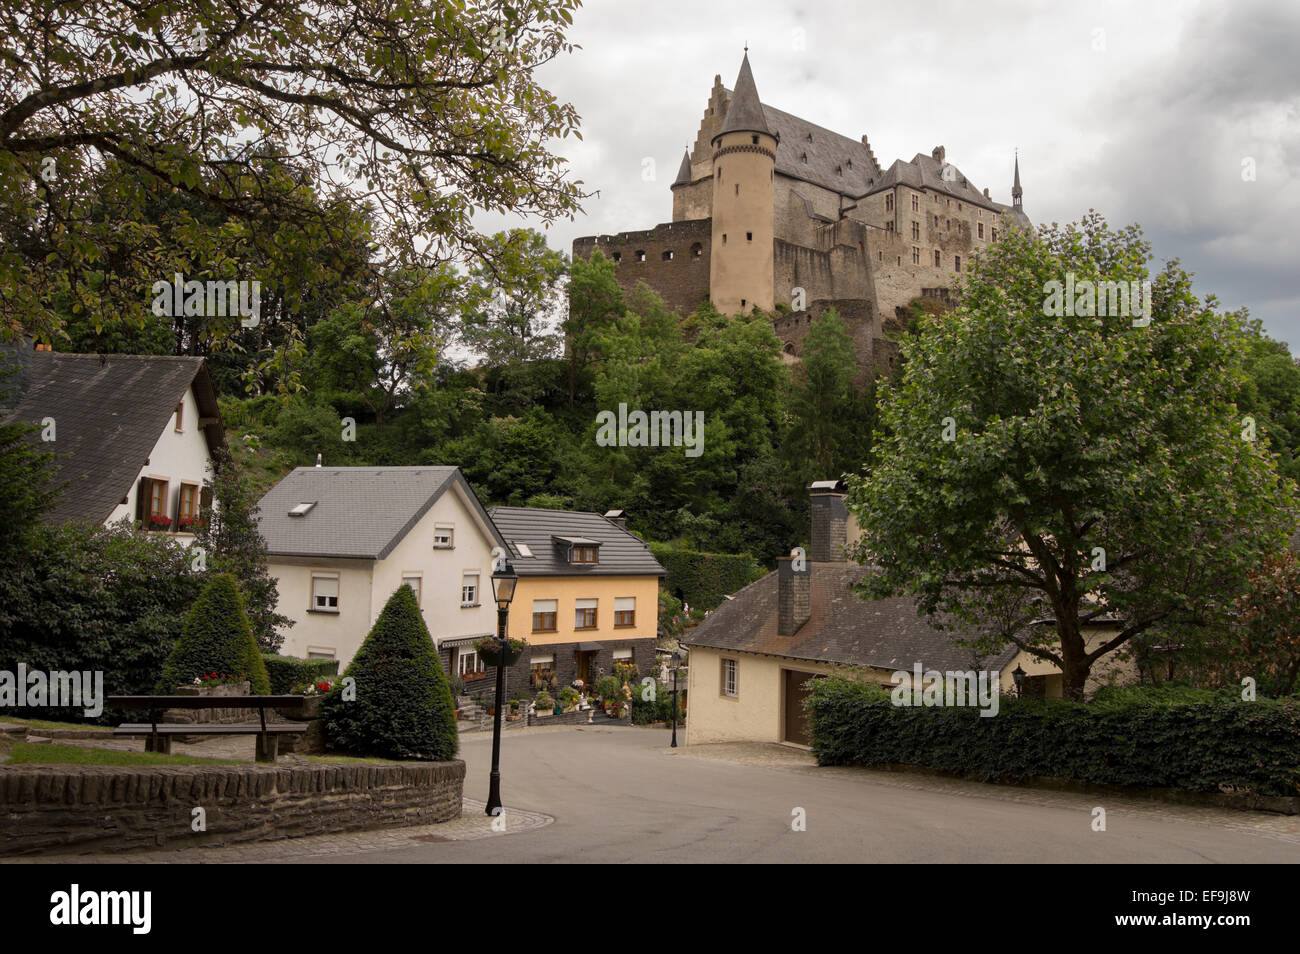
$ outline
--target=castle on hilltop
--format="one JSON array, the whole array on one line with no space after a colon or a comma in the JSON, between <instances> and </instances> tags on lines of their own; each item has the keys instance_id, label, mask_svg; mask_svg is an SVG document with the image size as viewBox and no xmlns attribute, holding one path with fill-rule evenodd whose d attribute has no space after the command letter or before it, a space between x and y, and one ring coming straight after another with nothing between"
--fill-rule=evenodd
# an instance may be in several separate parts
<instances>
[{"instance_id":1,"label":"castle on hilltop","mask_svg":"<svg viewBox=\"0 0 1300 954\"><path fill-rule=\"evenodd\" d=\"M865 135L856 141L760 102L746 51L733 91L725 89L717 75L693 148L685 153L672 188L673 220L648 230L577 238L572 253L587 260L596 249L618 263L617 277L626 290L643 281L679 313L688 314L707 299L723 314L747 313L754 308L776 314L773 323L787 361L797 361L811 320L833 306L850 327L862 372L887 370L894 362L897 347L882 334L920 297L948 300L952 282L974 254L1013 227L1032 228L1023 210L1017 157L1010 206L992 200L987 188L980 191L946 158L943 145L882 170Z\"/></svg>"}]
</instances>

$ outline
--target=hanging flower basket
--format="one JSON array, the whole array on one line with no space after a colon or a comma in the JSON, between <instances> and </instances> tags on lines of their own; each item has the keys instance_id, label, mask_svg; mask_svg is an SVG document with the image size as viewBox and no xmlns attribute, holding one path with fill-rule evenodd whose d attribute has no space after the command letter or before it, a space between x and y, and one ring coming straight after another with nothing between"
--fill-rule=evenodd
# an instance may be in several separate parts
<instances>
[{"instance_id":1,"label":"hanging flower basket","mask_svg":"<svg viewBox=\"0 0 1300 954\"><path fill-rule=\"evenodd\" d=\"M511 639L507 640L507 647L504 653L500 649L500 641L494 638L486 638L475 643L475 649L481 662L488 667L503 666L511 666L518 662L527 646L526 642L522 640Z\"/></svg>"}]
</instances>

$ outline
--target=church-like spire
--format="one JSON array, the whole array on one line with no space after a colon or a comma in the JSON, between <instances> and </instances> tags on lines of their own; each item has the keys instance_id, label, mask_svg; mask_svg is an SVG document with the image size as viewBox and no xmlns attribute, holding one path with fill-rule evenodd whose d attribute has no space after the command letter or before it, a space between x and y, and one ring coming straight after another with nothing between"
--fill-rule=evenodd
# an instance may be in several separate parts
<instances>
[{"instance_id":1,"label":"church-like spire","mask_svg":"<svg viewBox=\"0 0 1300 954\"><path fill-rule=\"evenodd\" d=\"M1013 208L1022 209L1022 199L1023 191L1021 186L1018 165L1018 151L1016 152L1014 178L1012 190Z\"/></svg>"},{"instance_id":2,"label":"church-like spire","mask_svg":"<svg viewBox=\"0 0 1300 954\"><path fill-rule=\"evenodd\" d=\"M689 150L685 150L674 184L689 184L692 176L691 162Z\"/></svg>"},{"instance_id":3,"label":"church-like spire","mask_svg":"<svg viewBox=\"0 0 1300 954\"><path fill-rule=\"evenodd\" d=\"M723 125L718 135L739 131L757 132L771 135L771 130L767 126L746 52L743 59Z\"/></svg>"}]
</instances>

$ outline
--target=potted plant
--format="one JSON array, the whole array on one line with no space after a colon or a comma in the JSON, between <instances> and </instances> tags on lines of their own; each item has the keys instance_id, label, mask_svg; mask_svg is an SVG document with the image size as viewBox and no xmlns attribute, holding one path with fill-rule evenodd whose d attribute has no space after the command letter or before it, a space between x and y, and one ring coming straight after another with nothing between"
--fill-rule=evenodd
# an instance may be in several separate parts
<instances>
[{"instance_id":1,"label":"potted plant","mask_svg":"<svg viewBox=\"0 0 1300 954\"><path fill-rule=\"evenodd\" d=\"M542 690L535 699L536 714L540 716L549 716L553 714L555 702L546 690Z\"/></svg>"},{"instance_id":2,"label":"potted plant","mask_svg":"<svg viewBox=\"0 0 1300 954\"><path fill-rule=\"evenodd\" d=\"M558 693L558 700L559 706L562 712L569 712L576 708L579 697L578 693L572 688L566 687Z\"/></svg>"},{"instance_id":3,"label":"potted plant","mask_svg":"<svg viewBox=\"0 0 1300 954\"><path fill-rule=\"evenodd\" d=\"M500 641L492 636L477 641L474 646L479 658L486 667L494 667L498 665L509 666L514 665L521 657L528 644L523 640L511 638L507 639L507 647L504 653L501 652Z\"/></svg>"}]
</instances>

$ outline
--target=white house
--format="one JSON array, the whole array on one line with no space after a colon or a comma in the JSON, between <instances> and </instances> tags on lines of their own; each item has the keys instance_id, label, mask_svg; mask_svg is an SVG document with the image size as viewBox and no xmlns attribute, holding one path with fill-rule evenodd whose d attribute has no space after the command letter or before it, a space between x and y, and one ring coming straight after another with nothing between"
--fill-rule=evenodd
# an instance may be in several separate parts
<instances>
[{"instance_id":1,"label":"white house","mask_svg":"<svg viewBox=\"0 0 1300 954\"><path fill-rule=\"evenodd\" d=\"M268 546L268 569L278 582L278 612L294 620L280 652L304 658L337 658L343 668L349 663L393 592L405 582L414 590L431 634L440 649L450 641L468 641L495 634L496 614L490 578L495 547L508 554L507 545L458 468L447 466L408 467L304 467L294 470L260 500L259 528Z\"/></svg>"},{"instance_id":2,"label":"white house","mask_svg":"<svg viewBox=\"0 0 1300 954\"><path fill-rule=\"evenodd\" d=\"M214 388L204 360L198 357L74 354L32 349L29 344L9 353L16 360L15 374L2 384L9 390L10 418L37 426L36 438L55 455L57 480L67 484L47 520L57 523L80 519L107 525L123 520L139 521L147 530L172 534L183 543L193 542L188 528L211 501L211 458L225 442Z\"/></svg>"}]
</instances>

